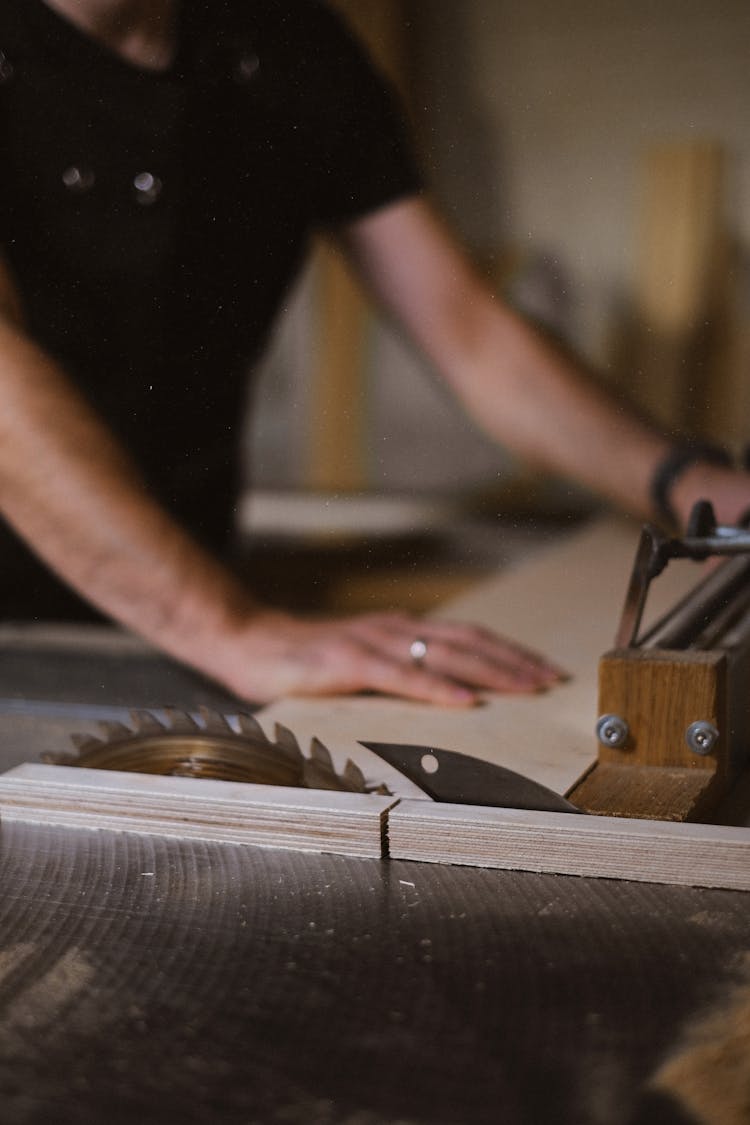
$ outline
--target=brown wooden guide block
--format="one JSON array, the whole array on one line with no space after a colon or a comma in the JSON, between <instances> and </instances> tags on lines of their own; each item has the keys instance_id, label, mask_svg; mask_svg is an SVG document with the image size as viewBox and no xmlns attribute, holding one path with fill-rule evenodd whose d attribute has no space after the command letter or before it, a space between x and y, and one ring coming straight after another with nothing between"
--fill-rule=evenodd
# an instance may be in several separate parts
<instances>
[{"instance_id":1,"label":"brown wooden guide block","mask_svg":"<svg viewBox=\"0 0 750 1125\"><path fill-rule=\"evenodd\" d=\"M574 803L590 812L605 815L674 820L696 820L708 813L728 790L732 779L731 753L734 730L729 704L730 654L720 649L701 651L632 648L611 651L602 658L599 669L599 715L615 715L626 721L629 733L623 746L600 745L598 762L570 796ZM719 731L719 738L710 753L702 754L691 749L685 736L695 722L709 723Z\"/></svg>"}]
</instances>

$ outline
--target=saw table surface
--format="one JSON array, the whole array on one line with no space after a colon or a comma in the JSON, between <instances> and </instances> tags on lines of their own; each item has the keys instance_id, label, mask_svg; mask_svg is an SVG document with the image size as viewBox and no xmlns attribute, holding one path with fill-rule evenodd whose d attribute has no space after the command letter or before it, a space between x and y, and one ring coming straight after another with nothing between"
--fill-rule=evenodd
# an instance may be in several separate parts
<instances>
[{"instance_id":1,"label":"saw table surface","mask_svg":"<svg viewBox=\"0 0 750 1125\"><path fill-rule=\"evenodd\" d=\"M722 1035L730 1039L748 982L748 898L745 894L336 857L12 823L2 830L0 929L0 1102L3 1125L177 1125L248 1125L280 1122L304 1125L515 1125L554 1122L560 1125L671 1125L692 1120L649 1084L670 1051L687 1052L687 1067L717 1107L727 1095L720 1043L713 1037L710 1072L688 1045L691 1025L723 1010ZM711 1125L745 1118L713 1115Z\"/></svg>"}]
</instances>

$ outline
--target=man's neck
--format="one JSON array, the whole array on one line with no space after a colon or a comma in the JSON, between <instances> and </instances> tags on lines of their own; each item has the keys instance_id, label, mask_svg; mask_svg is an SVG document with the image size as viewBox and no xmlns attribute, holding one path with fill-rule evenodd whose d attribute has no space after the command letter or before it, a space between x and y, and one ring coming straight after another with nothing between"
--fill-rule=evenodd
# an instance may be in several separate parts
<instances>
[{"instance_id":1,"label":"man's neck","mask_svg":"<svg viewBox=\"0 0 750 1125\"><path fill-rule=\"evenodd\" d=\"M173 61L176 42L175 28L178 0L43 0L46 4L92 37L131 63L144 68L158 71L167 69Z\"/></svg>"}]
</instances>

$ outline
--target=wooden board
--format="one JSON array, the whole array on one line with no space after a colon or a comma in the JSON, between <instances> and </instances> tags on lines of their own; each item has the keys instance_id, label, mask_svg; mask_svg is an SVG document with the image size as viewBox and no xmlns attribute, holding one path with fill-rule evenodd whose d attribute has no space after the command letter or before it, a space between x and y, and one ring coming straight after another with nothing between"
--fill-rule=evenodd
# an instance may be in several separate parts
<instances>
[{"instance_id":1,"label":"wooden board","mask_svg":"<svg viewBox=\"0 0 750 1125\"><path fill-rule=\"evenodd\" d=\"M380 858L386 812L394 800L378 796L190 778L169 777L73 767L24 764L0 776L0 822L19 821L82 828L120 830L163 836L292 848L296 850Z\"/></svg>"},{"instance_id":2,"label":"wooden board","mask_svg":"<svg viewBox=\"0 0 750 1125\"><path fill-rule=\"evenodd\" d=\"M388 815L390 857L493 868L589 876L671 884L750 890L750 829L601 817L403 801Z\"/></svg>"},{"instance_id":3,"label":"wooden board","mask_svg":"<svg viewBox=\"0 0 750 1125\"><path fill-rule=\"evenodd\" d=\"M418 796L420 792L358 744L358 740L408 742L461 751L513 769L562 794L572 788L596 758L597 670L600 654L611 648L638 538L636 525L615 518L601 520L554 543L525 564L483 582L442 609L437 616L478 623L494 629L548 654L571 674L571 681L537 697L488 696L483 706L470 710L452 710L376 697L284 700L265 709L257 716L270 736L277 721L292 729L303 744L316 735L330 749L339 770L350 756L363 770L369 782L384 781L398 796ZM653 584L650 615L665 611L699 577L696 564L678 563Z\"/></svg>"},{"instance_id":4,"label":"wooden board","mask_svg":"<svg viewBox=\"0 0 750 1125\"><path fill-rule=\"evenodd\" d=\"M0 776L0 819L4 825L19 822L261 846L374 858L384 857L473 866L750 890L750 831L744 829L463 806L361 795L65 767L26 764Z\"/></svg>"},{"instance_id":5,"label":"wooden board","mask_svg":"<svg viewBox=\"0 0 750 1125\"><path fill-rule=\"evenodd\" d=\"M366 297L343 257L331 243L318 245L315 262L315 274L319 303L318 322L314 349L315 361L311 415L311 440L307 483L311 488L326 491L356 491L367 486L367 365L371 342L372 314ZM340 10L390 79L399 85L402 98L407 94L404 35L407 25L398 0L336 0L334 5Z\"/></svg>"},{"instance_id":6,"label":"wooden board","mask_svg":"<svg viewBox=\"0 0 750 1125\"><path fill-rule=\"evenodd\" d=\"M723 206L724 201L725 157L719 142L705 141L674 141L651 146L645 155L644 184L635 288L636 338L631 371L638 371L637 384L640 404L665 425L704 433L715 399L721 347L721 305L726 296L722 291L722 254L725 241Z\"/></svg>"}]
</instances>

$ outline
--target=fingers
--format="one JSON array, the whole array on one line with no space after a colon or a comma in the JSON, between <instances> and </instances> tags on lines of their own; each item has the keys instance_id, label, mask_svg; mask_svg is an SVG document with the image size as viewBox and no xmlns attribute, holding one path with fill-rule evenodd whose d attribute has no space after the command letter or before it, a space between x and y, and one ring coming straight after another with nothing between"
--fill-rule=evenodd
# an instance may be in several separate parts
<instances>
[{"instance_id":1,"label":"fingers","mask_svg":"<svg viewBox=\"0 0 750 1125\"><path fill-rule=\"evenodd\" d=\"M285 687L283 694L310 695L348 694L369 691L432 703L443 706L471 706L478 702L477 691L444 675L392 657L384 647L355 634L343 623L328 628L318 635L296 644L284 671Z\"/></svg>"},{"instance_id":2,"label":"fingers","mask_svg":"<svg viewBox=\"0 0 750 1125\"><path fill-rule=\"evenodd\" d=\"M353 690L358 691L374 691L384 694L447 707L470 707L476 705L480 698L477 691L442 674L409 664L405 665L373 652L360 651L351 663L352 673L356 672L359 683Z\"/></svg>"},{"instance_id":3,"label":"fingers","mask_svg":"<svg viewBox=\"0 0 750 1125\"><path fill-rule=\"evenodd\" d=\"M417 637L424 641L426 649L421 668L460 683L475 690L524 693L542 690L564 679L564 673L541 656L525 648L478 627L448 622L418 621L401 615L397 617L363 618L354 626L373 648L386 654L393 660L404 664L408 662L411 643Z\"/></svg>"},{"instance_id":4,"label":"fingers","mask_svg":"<svg viewBox=\"0 0 750 1125\"><path fill-rule=\"evenodd\" d=\"M469 707L480 701L482 692L531 693L543 690L563 677L546 659L486 630L450 622L421 621L404 614L368 615L339 621L313 622L279 616L247 630L244 664L237 669L241 684L233 674L231 687L259 703L287 695L330 695L372 691L449 707ZM426 647L424 659L415 663L409 651L416 637L423 639Z\"/></svg>"}]
</instances>

